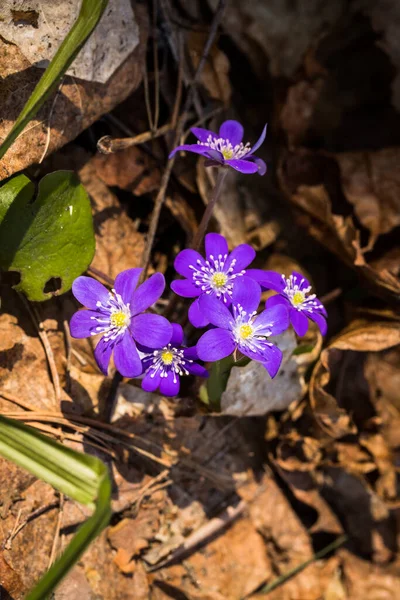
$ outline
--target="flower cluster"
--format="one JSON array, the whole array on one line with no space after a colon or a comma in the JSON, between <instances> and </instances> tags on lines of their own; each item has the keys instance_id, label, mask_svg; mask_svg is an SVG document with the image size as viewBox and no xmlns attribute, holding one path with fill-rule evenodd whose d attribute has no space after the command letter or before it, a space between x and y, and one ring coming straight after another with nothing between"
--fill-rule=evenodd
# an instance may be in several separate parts
<instances>
[{"instance_id":1,"label":"flower cluster","mask_svg":"<svg viewBox=\"0 0 400 600\"><path fill-rule=\"evenodd\" d=\"M307 333L309 318L316 323L324 336L327 328L325 308L311 291L311 285L303 275L294 271L289 277L275 272L248 268L255 257L255 249L244 243L229 252L227 241L222 235L210 233L205 236L205 256L192 249L185 249L177 255L174 265L176 272L182 277L171 282L171 288L177 295L194 299L189 309L188 319L195 328L207 328L194 347L185 346L182 327L153 312L147 312L159 299L166 287L163 274L157 273L138 286L142 269L130 269L118 274L111 292L93 278L81 276L76 279L72 289L75 296L87 309L74 314L70 323L71 336L78 338L100 335L94 354L99 368L106 375L112 354L116 370L125 377L142 377L142 389L151 392L158 390L164 395L173 396L179 393L181 377L187 375L207 377L209 372L198 361L211 362L239 353L262 364L272 378L278 373L282 360L282 352L271 338L284 332L291 324L298 337ZM254 155L266 138L266 125L254 147L243 143L243 126L235 120L228 120L221 124L218 134L206 129L192 128L192 132L198 139L197 144L182 145L173 150L169 157L182 150L202 155L206 158L206 166L230 167L242 173L265 175L266 163ZM260 310L262 289L277 292L267 300L264 310ZM199 229L202 238L212 211L212 207L204 216Z\"/></svg>"},{"instance_id":2,"label":"flower cluster","mask_svg":"<svg viewBox=\"0 0 400 600\"><path fill-rule=\"evenodd\" d=\"M130 269L119 274L111 291L92 278L83 276L76 279L72 289L75 296L87 309L76 312L70 321L71 336L78 338L100 335L94 354L102 373L107 374L110 360L113 354L116 369L125 377L142 377L142 389L151 392L158 390L168 396L178 395L180 387L180 377L188 375L207 377L209 372L198 361L213 362L238 352L262 364L273 379L277 373L282 361L282 352L270 338L284 332L291 323L298 336L306 335L309 318L318 325L322 334L326 333L326 310L312 291L308 279L295 271L288 277L275 272L247 268L255 257L255 252L248 244L242 244L229 253L227 242L222 235L211 233L205 237L205 257L192 250L182 250L175 260L176 271L185 278L173 280L171 287L176 294L195 299L189 310L189 320L197 328L207 328L194 347L185 347L182 327L175 323L171 324L163 316L146 311L154 305L164 291L165 281L162 274L157 273L138 286L142 269ZM278 292L269 298L263 310L259 312L262 288Z\"/></svg>"}]
</instances>

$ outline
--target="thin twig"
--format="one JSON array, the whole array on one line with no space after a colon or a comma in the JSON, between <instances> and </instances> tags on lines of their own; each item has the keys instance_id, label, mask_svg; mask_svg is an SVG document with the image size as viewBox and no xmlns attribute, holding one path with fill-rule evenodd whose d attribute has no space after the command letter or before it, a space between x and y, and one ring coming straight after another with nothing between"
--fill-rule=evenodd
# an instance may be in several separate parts
<instances>
[{"instance_id":1,"label":"thin twig","mask_svg":"<svg viewBox=\"0 0 400 600\"><path fill-rule=\"evenodd\" d=\"M35 327L37 328L38 334L44 348L52 379L55 395L55 402L57 407L61 399L61 388L57 368L55 362L54 355L45 330L39 314L35 306L31 305L29 301L22 295L21 296Z\"/></svg>"},{"instance_id":2,"label":"thin twig","mask_svg":"<svg viewBox=\"0 0 400 600\"><path fill-rule=\"evenodd\" d=\"M208 203L199 226L192 243L192 248L195 250L199 250L203 240L206 231L215 206L217 201L220 196L227 173L228 172L226 168L220 168L218 173L217 180L210 199Z\"/></svg>"},{"instance_id":3,"label":"thin twig","mask_svg":"<svg viewBox=\"0 0 400 600\"><path fill-rule=\"evenodd\" d=\"M108 135L101 137L97 144L97 149L104 154L109 154L122 151L132 146L139 145L162 136L174 129L175 125L174 121L170 122L153 131L150 130L132 137L120 138L114 138Z\"/></svg>"},{"instance_id":4,"label":"thin twig","mask_svg":"<svg viewBox=\"0 0 400 600\"><path fill-rule=\"evenodd\" d=\"M144 93L145 99L145 104L147 115L150 130L155 130L152 116L151 109L149 94L149 86L147 66L146 61L145 62L143 68Z\"/></svg>"},{"instance_id":5,"label":"thin twig","mask_svg":"<svg viewBox=\"0 0 400 600\"><path fill-rule=\"evenodd\" d=\"M157 29L156 25L157 11L157 0L153 0L153 17L152 30L153 55L154 73L154 101L155 105L154 112L154 122L153 129L157 130L158 126L160 107L160 95L159 72L158 54L157 41Z\"/></svg>"},{"instance_id":6,"label":"thin twig","mask_svg":"<svg viewBox=\"0 0 400 600\"><path fill-rule=\"evenodd\" d=\"M51 552L48 565L48 570L56 559L58 543L59 539L62 522L63 516L64 502L65 498L63 493L60 494L59 510L54 538Z\"/></svg>"},{"instance_id":7,"label":"thin twig","mask_svg":"<svg viewBox=\"0 0 400 600\"><path fill-rule=\"evenodd\" d=\"M219 0L218 6L213 19L208 37L200 60L195 74L190 86L181 116L178 121L173 146L177 146L182 135L187 117L187 113L192 102L195 85L198 81L204 67L208 55L215 38L222 16L225 5L225 0ZM156 198L148 233L146 246L143 254L142 261L144 269L144 277L147 272L150 260L150 255L154 240L162 207L165 200L166 192L176 155L169 159L162 177L159 191Z\"/></svg>"},{"instance_id":8,"label":"thin twig","mask_svg":"<svg viewBox=\"0 0 400 600\"><path fill-rule=\"evenodd\" d=\"M64 336L65 343L66 361L65 367L66 381L66 389L67 393L70 393L71 387L71 374L70 376L71 363L72 347L70 331L68 320L64 318L63 322Z\"/></svg>"},{"instance_id":9,"label":"thin twig","mask_svg":"<svg viewBox=\"0 0 400 600\"><path fill-rule=\"evenodd\" d=\"M243 499L236 507L228 506L219 516L210 520L187 538L183 544L165 560L156 566L151 568L150 572L169 566L175 563L195 550L200 546L208 542L211 537L215 535L228 526L241 515L247 507L247 503Z\"/></svg>"},{"instance_id":10,"label":"thin twig","mask_svg":"<svg viewBox=\"0 0 400 600\"><path fill-rule=\"evenodd\" d=\"M59 500L48 504L37 509L33 511L16 527L14 526L13 530L8 538L4 544L4 547L9 550L11 548L11 544L13 540L24 527L32 520L40 516L48 511L58 507L59 505ZM21 515L21 511L20 509L16 522L18 523Z\"/></svg>"},{"instance_id":11,"label":"thin twig","mask_svg":"<svg viewBox=\"0 0 400 600\"><path fill-rule=\"evenodd\" d=\"M101 279L108 285L112 287L114 286L114 279L109 276L96 268L92 266L89 266L87 270L88 273L96 278L100 278Z\"/></svg>"}]
</instances>

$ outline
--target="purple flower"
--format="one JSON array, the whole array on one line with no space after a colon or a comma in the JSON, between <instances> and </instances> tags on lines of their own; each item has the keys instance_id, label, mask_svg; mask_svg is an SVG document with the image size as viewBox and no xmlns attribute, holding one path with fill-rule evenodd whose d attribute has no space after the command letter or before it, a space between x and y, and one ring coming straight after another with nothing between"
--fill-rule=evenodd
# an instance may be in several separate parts
<instances>
[{"instance_id":1,"label":"purple flower","mask_svg":"<svg viewBox=\"0 0 400 600\"><path fill-rule=\"evenodd\" d=\"M196 251L188 249L181 251L177 256L174 264L176 271L186 279L171 282L171 288L176 294L190 298L196 298L189 310L189 320L196 327L205 327L210 322L199 306L199 298L205 295L213 296L229 305L236 282L244 276L246 267L252 262L255 256L255 250L246 244L239 245L229 254L227 241L221 234L210 233L205 236L205 259Z\"/></svg>"},{"instance_id":2,"label":"purple flower","mask_svg":"<svg viewBox=\"0 0 400 600\"><path fill-rule=\"evenodd\" d=\"M208 373L206 369L197 363L198 357L195 347L187 348L182 347L183 341L183 331L181 326L177 324L172 324L173 330L173 335L169 343L163 347L153 350L141 347L143 370L145 373L142 383L142 388L146 391L153 392L158 388L163 395L168 396L174 396L179 393L180 385L180 377L186 375L190 374L203 377L208 377Z\"/></svg>"},{"instance_id":3,"label":"purple flower","mask_svg":"<svg viewBox=\"0 0 400 600\"><path fill-rule=\"evenodd\" d=\"M200 128L191 128L192 133L198 138L197 144L188 144L179 146L172 151L169 157L170 159L177 151L188 151L205 156L208 160L205 166L228 166L242 173L249 174L258 172L260 175L264 175L267 169L265 162L261 159L253 155L265 140L267 125L265 125L260 137L252 148L248 142L244 145L242 141L244 131L242 125L238 122L234 120L228 120L221 124L218 134L206 129Z\"/></svg>"},{"instance_id":4,"label":"purple flower","mask_svg":"<svg viewBox=\"0 0 400 600\"><path fill-rule=\"evenodd\" d=\"M281 333L289 326L288 310L286 306L278 305L264 311L257 316L257 310L261 297L261 288L254 280L248 279L247 283L242 280L235 287L232 297L232 304L230 309L211 296L203 296L200 301L200 306L210 321L216 328L208 331L202 335L197 344L197 351L200 359L206 361L214 361L222 359L237 350L251 359L261 362L271 376L274 377L278 372L282 359L282 353L280 349L268 340L269 336Z\"/></svg>"},{"instance_id":5,"label":"purple flower","mask_svg":"<svg viewBox=\"0 0 400 600\"><path fill-rule=\"evenodd\" d=\"M95 349L94 355L100 370L106 375L113 350L116 369L125 377L136 377L142 373L142 365L135 342L155 349L168 343L172 335L172 326L164 317L154 314L141 314L159 299L165 287L165 281L163 275L159 273L153 275L136 289L142 269L136 268L123 271L115 278L114 289L110 292L101 284L93 278L82 276L75 280L72 287L73 295L90 310L76 311L70 322L71 335L76 338L83 338L98 334L103 334Z\"/></svg>"},{"instance_id":6,"label":"purple flower","mask_svg":"<svg viewBox=\"0 0 400 600\"><path fill-rule=\"evenodd\" d=\"M308 280L301 273L293 272L287 279L282 273L282 275L273 271L264 271L256 269L251 269L246 273L251 277L257 281L263 288L277 291L278 295L273 296L267 300L266 307L271 307L284 304L289 308L289 318L297 335L304 336L308 329L308 319L313 320L318 326L322 334L325 335L327 331L327 325L326 321L327 313L321 302L317 299L315 294L309 294L312 288Z\"/></svg>"}]
</instances>

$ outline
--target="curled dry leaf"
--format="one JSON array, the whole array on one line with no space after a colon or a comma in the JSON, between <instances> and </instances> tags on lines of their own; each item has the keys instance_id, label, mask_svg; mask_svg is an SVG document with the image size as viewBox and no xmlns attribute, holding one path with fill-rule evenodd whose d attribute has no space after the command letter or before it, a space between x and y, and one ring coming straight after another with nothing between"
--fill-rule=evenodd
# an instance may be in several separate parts
<instances>
[{"instance_id":1,"label":"curled dry leaf","mask_svg":"<svg viewBox=\"0 0 400 600\"><path fill-rule=\"evenodd\" d=\"M340 168L341 180L344 193L347 199L354 207L354 211L360 222L370 231L371 235L369 246L373 246L378 236L389 232L400 224L400 177L398 173L398 166L400 158L400 148L387 148L376 152L344 153L334 155Z\"/></svg>"},{"instance_id":2,"label":"curled dry leaf","mask_svg":"<svg viewBox=\"0 0 400 600\"><path fill-rule=\"evenodd\" d=\"M303 212L302 224L306 226L310 234L345 262L358 270L378 293L397 298L400 291L400 281L398 277L398 263L389 258L391 254L381 256L379 262L368 263L366 253L371 246L361 247L361 231L356 227L354 219L351 215L351 204L346 205L344 193L350 189L356 190L356 183L341 179L341 170L340 155L335 156L299 149L294 152L289 152L282 162L279 171L279 177L282 188L289 198ZM384 200L375 188L374 210L378 219L376 223L372 221L371 212L366 205L371 206L371 196L359 198L352 194L352 200L357 208L358 214L363 216L364 224L368 221L370 230L374 230L373 242L378 232L389 231L398 221L398 214L394 215L398 201L393 188L385 183ZM382 216L388 205L392 206L387 216ZM384 178L383 169L380 177ZM363 182L371 187L371 183Z\"/></svg>"},{"instance_id":3,"label":"curled dry leaf","mask_svg":"<svg viewBox=\"0 0 400 600\"><path fill-rule=\"evenodd\" d=\"M344 391L343 387L345 382L347 389L347 397L349 392L349 386L357 385L355 371L350 375L349 363L347 363L347 373L345 359L343 351L352 351L348 360L353 358L358 362L362 357L354 353L377 352L398 345L400 341L400 324L395 322L373 322L355 321L335 339L322 351L320 359L314 368L310 383L310 401L317 421L325 431L335 438L339 438L347 434L355 433L357 429L355 424L348 411L343 407L343 400L337 400L333 394L331 381L332 369L336 371L336 394ZM349 407L355 416L365 420L365 416L359 406L354 405ZM364 394L360 390L360 385L354 389L357 393L354 401L360 403ZM360 376L364 377L361 364ZM337 380L338 370L340 376Z\"/></svg>"}]
</instances>

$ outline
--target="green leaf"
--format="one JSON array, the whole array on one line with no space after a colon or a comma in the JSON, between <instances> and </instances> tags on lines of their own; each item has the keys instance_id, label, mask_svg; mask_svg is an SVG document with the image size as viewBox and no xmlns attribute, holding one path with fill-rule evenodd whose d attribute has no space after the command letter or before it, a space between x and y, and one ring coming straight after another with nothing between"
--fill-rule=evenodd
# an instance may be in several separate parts
<instances>
[{"instance_id":1,"label":"green leaf","mask_svg":"<svg viewBox=\"0 0 400 600\"><path fill-rule=\"evenodd\" d=\"M75 278L85 271L94 256L95 242L90 202L85 190L74 173L65 171L59 171L45 176L39 184L38 195L34 201L34 186L26 176L20 175L13 178L0 188L0 269L17 272L21 273L21 281L15 286L17 290L23 291L30 300L39 301L48 299L49 294L44 293L45 284L52 278L61 278L61 287L58 293L62 293L70 289Z\"/></svg>"},{"instance_id":2,"label":"green leaf","mask_svg":"<svg viewBox=\"0 0 400 600\"><path fill-rule=\"evenodd\" d=\"M73 499L94 508L95 512L78 531L63 554L43 577L28 596L26 600L42 600L48 596L79 558L91 542L108 524L111 514L110 502L111 496L111 483L106 466L97 458L76 452L52 440L23 424L0 416L0 454L53 486Z\"/></svg>"},{"instance_id":3,"label":"green leaf","mask_svg":"<svg viewBox=\"0 0 400 600\"><path fill-rule=\"evenodd\" d=\"M80 12L76 21L54 56L24 107L10 132L0 147L0 158L2 158L8 149L23 130L27 124L34 116L50 95L55 89L63 76L98 23L108 3L108 0L82 0Z\"/></svg>"}]
</instances>

